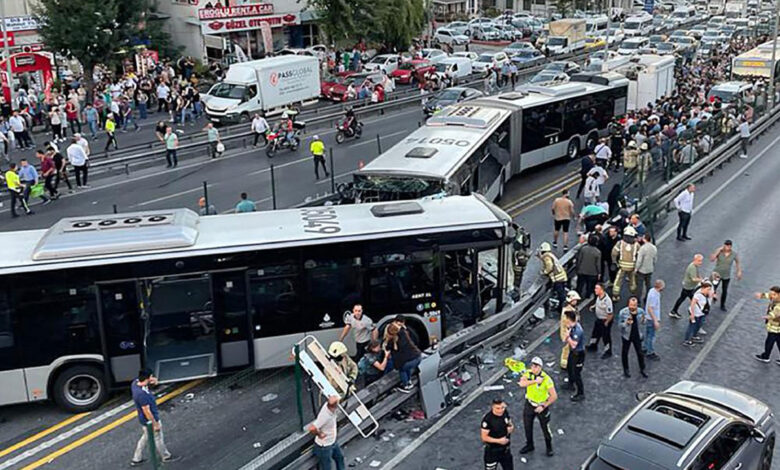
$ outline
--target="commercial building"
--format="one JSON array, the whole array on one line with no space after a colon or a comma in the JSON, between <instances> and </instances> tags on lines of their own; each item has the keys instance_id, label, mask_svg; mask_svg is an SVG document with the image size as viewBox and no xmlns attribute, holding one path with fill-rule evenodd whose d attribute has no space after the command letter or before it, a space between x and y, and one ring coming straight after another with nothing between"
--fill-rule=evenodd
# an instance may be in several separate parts
<instances>
[{"instance_id":1,"label":"commercial building","mask_svg":"<svg viewBox=\"0 0 780 470\"><path fill-rule=\"evenodd\" d=\"M3 35L3 31L8 30L8 44L11 53L40 51L42 48L41 38L37 33L37 23L32 15L33 0L0 0L0 11L5 17L5 23L4 28L0 28L0 46L3 46L5 39ZM4 48L0 47L0 55L4 55Z\"/></svg>"},{"instance_id":2,"label":"commercial building","mask_svg":"<svg viewBox=\"0 0 780 470\"><path fill-rule=\"evenodd\" d=\"M314 14L306 8L307 3L296 0L264 0L258 1L238 0L155 0L155 14L165 22L167 30L176 44L184 47L184 54L203 60L207 58L221 59L224 50L231 45L236 45L250 58L259 58L270 52L286 47L306 47L319 43L317 26L314 22Z\"/></svg>"}]
</instances>

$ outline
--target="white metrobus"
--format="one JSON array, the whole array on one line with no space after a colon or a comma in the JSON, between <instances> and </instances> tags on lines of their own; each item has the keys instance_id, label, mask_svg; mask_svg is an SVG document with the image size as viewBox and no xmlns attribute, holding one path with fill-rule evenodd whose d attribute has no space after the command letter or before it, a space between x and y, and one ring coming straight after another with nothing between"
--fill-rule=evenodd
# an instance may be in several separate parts
<instances>
[{"instance_id":1,"label":"white metrobus","mask_svg":"<svg viewBox=\"0 0 780 470\"><path fill-rule=\"evenodd\" d=\"M750 80L758 78L771 79L772 68L774 65L775 75L775 81L780 80L780 43L778 46L774 64L772 62L773 42L769 41L739 55L732 59L731 76L732 80Z\"/></svg>"},{"instance_id":2,"label":"white metrobus","mask_svg":"<svg viewBox=\"0 0 780 470\"><path fill-rule=\"evenodd\" d=\"M202 217L186 209L63 219L48 230L0 233L0 245L13 248L0 252L0 405L52 399L70 411L92 410L107 398L107 392L130 381L141 367L150 367L163 382L193 379L252 367L256 369L291 365L290 348L306 335L315 335L324 345L336 339L344 324L344 313L358 302L381 328L397 314L404 314L414 341L425 349L433 337L443 338L506 306L512 285L511 252L516 230L509 216L479 195L410 201L308 208Z\"/></svg>"},{"instance_id":3,"label":"white metrobus","mask_svg":"<svg viewBox=\"0 0 780 470\"><path fill-rule=\"evenodd\" d=\"M585 147L593 148L599 136L604 134L613 118L625 114L629 81L621 75L613 73L579 74L577 81L549 86L528 86L519 91L474 100L447 107L431 118L421 127L356 172L350 187L342 187L344 198L361 202L411 199L435 194L466 195L477 192L492 201L502 196L505 184L513 175L566 155L575 159Z\"/></svg>"}]
</instances>

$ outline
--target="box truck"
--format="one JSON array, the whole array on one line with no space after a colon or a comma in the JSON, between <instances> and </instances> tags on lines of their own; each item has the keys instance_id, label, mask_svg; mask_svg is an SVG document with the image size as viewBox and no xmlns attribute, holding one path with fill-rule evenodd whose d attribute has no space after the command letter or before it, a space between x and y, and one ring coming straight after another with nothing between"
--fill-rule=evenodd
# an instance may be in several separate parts
<instances>
[{"instance_id":1,"label":"box truck","mask_svg":"<svg viewBox=\"0 0 780 470\"><path fill-rule=\"evenodd\" d=\"M629 79L628 98L628 110L632 110L645 107L649 103L655 103L659 98L670 95L674 92L676 85L674 73L675 60L673 56L649 55L638 55L632 58L630 63L622 67L616 68L615 72L620 73Z\"/></svg>"},{"instance_id":2,"label":"box truck","mask_svg":"<svg viewBox=\"0 0 780 470\"><path fill-rule=\"evenodd\" d=\"M586 41L586 19L563 19L549 22L549 35L546 41L545 46L552 55L569 53L584 49Z\"/></svg>"},{"instance_id":3,"label":"box truck","mask_svg":"<svg viewBox=\"0 0 780 470\"><path fill-rule=\"evenodd\" d=\"M265 114L278 112L293 104L304 104L317 99L320 94L320 65L317 57L301 55L284 55L276 57L234 64L230 66L223 81L214 85L204 97L205 111L210 121L221 124L248 122L254 113L261 113Z\"/></svg>"}]
</instances>

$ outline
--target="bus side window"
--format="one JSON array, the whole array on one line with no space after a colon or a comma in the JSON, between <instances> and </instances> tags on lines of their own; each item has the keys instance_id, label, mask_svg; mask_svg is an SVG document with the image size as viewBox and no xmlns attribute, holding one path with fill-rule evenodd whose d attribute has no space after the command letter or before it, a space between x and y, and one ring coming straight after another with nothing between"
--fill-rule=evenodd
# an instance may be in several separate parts
<instances>
[{"instance_id":1,"label":"bus side window","mask_svg":"<svg viewBox=\"0 0 780 470\"><path fill-rule=\"evenodd\" d=\"M361 301L361 258L345 255L338 257L323 255L323 256L304 257L304 278L306 313L311 316L312 325L307 324L308 331L319 329L318 325L327 314L339 327L344 311L351 309L354 304ZM341 250L335 249L336 254Z\"/></svg>"},{"instance_id":2,"label":"bus side window","mask_svg":"<svg viewBox=\"0 0 780 470\"><path fill-rule=\"evenodd\" d=\"M401 303L415 299L426 299L431 297L434 289L433 265L432 251L413 253L411 257L405 253L391 253L379 255L370 255L367 284L369 289L367 297L372 306L384 304L391 308L397 306Z\"/></svg>"},{"instance_id":3,"label":"bus side window","mask_svg":"<svg viewBox=\"0 0 780 470\"><path fill-rule=\"evenodd\" d=\"M11 319L12 314L7 292L5 289L0 290L0 362L4 368L15 367L15 359L14 349L15 343L14 339L13 326Z\"/></svg>"},{"instance_id":4,"label":"bus side window","mask_svg":"<svg viewBox=\"0 0 780 470\"><path fill-rule=\"evenodd\" d=\"M443 274L444 278L443 287L443 313L445 317L446 330L445 335L453 334L463 328L474 324L480 315L477 303L477 296L475 275L477 266L476 254L473 249L464 249L462 250L447 251L441 252L444 260Z\"/></svg>"},{"instance_id":5,"label":"bus side window","mask_svg":"<svg viewBox=\"0 0 780 470\"><path fill-rule=\"evenodd\" d=\"M301 331L301 291L297 262L289 261L249 270L249 279L250 301L253 317L253 324L255 328L255 337L266 337L289 334Z\"/></svg>"}]
</instances>

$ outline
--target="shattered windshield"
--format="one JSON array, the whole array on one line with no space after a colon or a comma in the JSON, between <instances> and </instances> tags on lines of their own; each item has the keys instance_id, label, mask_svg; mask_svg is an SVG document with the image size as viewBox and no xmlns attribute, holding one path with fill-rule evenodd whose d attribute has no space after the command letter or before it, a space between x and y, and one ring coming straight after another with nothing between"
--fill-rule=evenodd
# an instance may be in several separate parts
<instances>
[{"instance_id":1,"label":"shattered windshield","mask_svg":"<svg viewBox=\"0 0 780 470\"><path fill-rule=\"evenodd\" d=\"M416 199L422 197L438 194L444 190L441 181L428 180L416 177L394 177L370 175L355 175L354 184L354 189L358 198L363 201L372 200L386 201L391 200L399 200Z\"/></svg>"}]
</instances>

